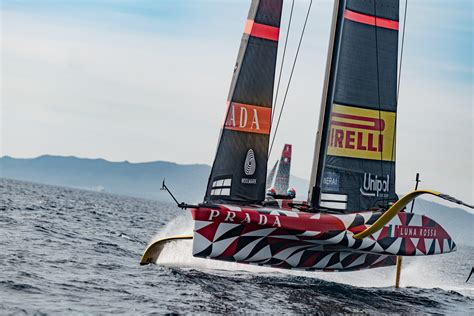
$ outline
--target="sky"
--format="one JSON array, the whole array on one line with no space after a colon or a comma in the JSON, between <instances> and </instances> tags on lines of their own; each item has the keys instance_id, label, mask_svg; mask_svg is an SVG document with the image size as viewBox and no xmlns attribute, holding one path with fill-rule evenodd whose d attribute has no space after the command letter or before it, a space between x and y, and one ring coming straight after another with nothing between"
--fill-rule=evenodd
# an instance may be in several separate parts
<instances>
[{"instance_id":1,"label":"sky","mask_svg":"<svg viewBox=\"0 0 474 316\"><path fill-rule=\"evenodd\" d=\"M64 155L132 162L163 160L186 164L193 163L212 164L225 109L228 90L250 1L240 0L1 0L1 96L0 156L33 157L45 154ZM413 188L415 172L421 172L421 187L439 190L473 203L474 155L474 106L473 3L469 0L409 0L397 124L397 191L402 194ZM276 161L285 143L293 143L292 173L307 180L310 176L326 60L333 1L315 0L312 9L300 54L270 161ZM309 0L296 0L295 10L282 83L285 87ZM290 1L285 2L281 38L285 37Z\"/></svg>"}]
</instances>

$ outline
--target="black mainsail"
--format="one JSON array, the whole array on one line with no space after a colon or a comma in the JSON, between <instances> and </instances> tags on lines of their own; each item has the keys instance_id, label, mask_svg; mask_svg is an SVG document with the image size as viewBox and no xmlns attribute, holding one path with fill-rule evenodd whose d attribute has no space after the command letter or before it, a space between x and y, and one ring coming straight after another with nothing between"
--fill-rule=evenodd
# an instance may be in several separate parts
<instances>
[{"instance_id":1,"label":"black mainsail","mask_svg":"<svg viewBox=\"0 0 474 316\"><path fill-rule=\"evenodd\" d=\"M309 200L312 207L334 209L346 213L384 206L397 198L395 192L395 131L397 104L397 76L399 9L399 0L337 0L335 6L322 103L320 123L311 179Z\"/></svg>"},{"instance_id":2,"label":"black mainsail","mask_svg":"<svg viewBox=\"0 0 474 316\"><path fill-rule=\"evenodd\" d=\"M220 137L216 155L212 168L204 201L244 202L251 203L263 201L265 196L269 135L270 130L275 71L282 7L283 0L253 0L251 5L236 64L228 98L226 115Z\"/></svg>"}]
</instances>

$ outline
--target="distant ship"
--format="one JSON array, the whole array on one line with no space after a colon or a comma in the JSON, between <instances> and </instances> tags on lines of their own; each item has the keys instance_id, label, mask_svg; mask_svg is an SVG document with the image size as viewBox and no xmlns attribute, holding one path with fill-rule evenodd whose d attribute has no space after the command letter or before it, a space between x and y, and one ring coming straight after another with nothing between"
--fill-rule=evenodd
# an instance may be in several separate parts
<instances>
[{"instance_id":1,"label":"distant ship","mask_svg":"<svg viewBox=\"0 0 474 316\"><path fill-rule=\"evenodd\" d=\"M189 236L175 236L156 241L147 247L140 264L155 263L165 243L172 240L192 239L194 257L245 263L278 268L329 271L350 271L396 265L396 256L423 256L448 253L456 250L456 244L445 229L429 217L404 211L407 204L421 194L431 194L456 203L472 207L447 195L435 191L419 190L411 192L400 198L395 194L395 156L399 30L399 0L335 0L320 119L315 148L308 199L300 203L279 194L267 197L267 168L277 54L283 0L252 0L240 47L228 98L226 114L203 202L198 205L178 204L181 208L190 209L194 220L194 234ZM288 203L275 203L275 199L286 199Z\"/></svg>"}]
</instances>

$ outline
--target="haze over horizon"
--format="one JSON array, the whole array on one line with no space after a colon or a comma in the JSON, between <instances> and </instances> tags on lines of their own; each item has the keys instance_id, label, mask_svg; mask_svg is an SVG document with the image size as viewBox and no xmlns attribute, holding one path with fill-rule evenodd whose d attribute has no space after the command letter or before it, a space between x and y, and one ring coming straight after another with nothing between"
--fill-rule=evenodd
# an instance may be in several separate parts
<instances>
[{"instance_id":1,"label":"haze over horizon","mask_svg":"<svg viewBox=\"0 0 474 316\"><path fill-rule=\"evenodd\" d=\"M1 5L2 27L1 62L1 132L0 156L31 158L46 154L136 162L163 160L185 164L201 163L212 164L234 63L248 9L248 1L174 1L88 0L72 4L67 1L5 1ZM415 172L421 172L422 188L433 188L453 195L472 203L474 189L473 68L473 5L471 1L414 0L409 2L398 117L397 170L397 192L406 192L412 189ZM292 173L303 179L309 178L319 111L332 7L332 1L316 1L313 6L307 30L270 162L277 160L284 143L293 143ZM283 77L285 87L308 1L296 1L294 19ZM285 36L290 2L286 1L281 37Z\"/></svg>"}]
</instances>

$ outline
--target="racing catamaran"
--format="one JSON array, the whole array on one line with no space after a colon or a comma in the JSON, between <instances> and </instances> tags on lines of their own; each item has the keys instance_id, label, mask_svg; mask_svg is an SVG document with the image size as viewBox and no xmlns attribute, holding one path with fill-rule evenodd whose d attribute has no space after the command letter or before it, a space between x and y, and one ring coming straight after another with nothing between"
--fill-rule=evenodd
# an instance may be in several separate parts
<instances>
[{"instance_id":1,"label":"racing catamaran","mask_svg":"<svg viewBox=\"0 0 474 316\"><path fill-rule=\"evenodd\" d=\"M334 271L347 271L395 265L396 256L421 256L448 253L456 250L456 244L442 226L427 216L403 211L406 205L419 195L430 194L465 206L472 207L447 195L435 191L419 190L407 194L399 199L395 192L395 135L397 107L397 91L399 8L399 0L335 0L320 118L310 183L308 200L302 202L274 203L275 197L266 197L267 167L277 53L283 0L252 0L229 92L226 114L203 203L197 205L179 204L182 209L190 209L194 220L193 236L176 236L157 241L149 245L141 259L141 264L155 263L164 244L170 240L193 239L193 255L197 257L291 269Z\"/></svg>"}]
</instances>

